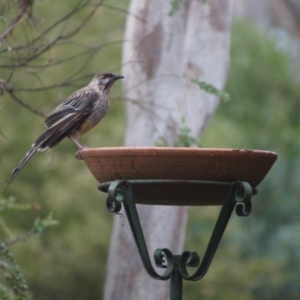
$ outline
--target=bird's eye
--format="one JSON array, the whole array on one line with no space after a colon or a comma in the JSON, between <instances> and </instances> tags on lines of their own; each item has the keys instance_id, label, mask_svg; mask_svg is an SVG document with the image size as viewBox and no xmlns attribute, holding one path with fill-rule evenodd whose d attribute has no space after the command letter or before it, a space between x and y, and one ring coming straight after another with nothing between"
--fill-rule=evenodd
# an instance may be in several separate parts
<instances>
[{"instance_id":1,"label":"bird's eye","mask_svg":"<svg viewBox=\"0 0 300 300\"><path fill-rule=\"evenodd\" d=\"M107 84L109 81L110 80L109 77L107 77L102 80L102 84Z\"/></svg>"}]
</instances>

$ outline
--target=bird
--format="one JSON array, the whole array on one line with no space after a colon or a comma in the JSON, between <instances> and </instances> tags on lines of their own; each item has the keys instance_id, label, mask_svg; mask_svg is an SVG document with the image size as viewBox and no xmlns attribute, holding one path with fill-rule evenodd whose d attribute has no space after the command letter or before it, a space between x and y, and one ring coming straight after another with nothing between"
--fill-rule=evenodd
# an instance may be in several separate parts
<instances>
[{"instance_id":1,"label":"bird","mask_svg":"<svg viewBox=\"0 0 300 300\"><path fill-rule=\"evenodd\" d=\"M19 164L12 172L10 176L4 184L4 188L10 184L30 159L37 151L44 151L52 148L67 137L75 143L79 150L76 153L76 157L80 159L80 151L87 147L85 145L78 141L78 137L91 130L94 126L98 124L105 115L108 109L110 100L110 90L115 81L125 77L123 76L108 72L95 75L91 82L86 86L76 91L72 94L52 111L45 119L46 130L37 138Z\"/></svg>"}]
</instances>

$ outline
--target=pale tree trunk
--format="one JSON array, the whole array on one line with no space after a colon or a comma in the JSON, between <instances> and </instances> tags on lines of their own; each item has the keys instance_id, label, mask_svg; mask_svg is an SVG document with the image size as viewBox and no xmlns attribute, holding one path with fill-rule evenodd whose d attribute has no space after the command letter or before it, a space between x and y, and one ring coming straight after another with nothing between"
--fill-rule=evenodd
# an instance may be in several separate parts
<instances>
[{"instance_id":1,"label":"pale tree trunk","mask_svg":"<svg viewBox=\"0 0 300 300\"><path fill-rule=\"evenodd\" d=\"M228 73L229 59L230 21L231 9L229 0L214 0L210 1L186 0L182 1L180 8L172 17L168 16L171 6L171 1L152 0L132 0L129 10L132 15L128 16L126 28L123 60L124 64L123 71L127 118L126 146L153 146L159 138L164 138L171 147L177 137L178 128L182 126L182 117L186 119L186 123L191 129L191 135L198 139L215 111L219 101L216 97L201 90L190 80L195 78L211 84L219 89L223 88ZM169 299L169 282L157 281L149 277L143 267L125 217L116 217L109 254L107 278L105 289L105 300L132 300L136 299L151 300ZM163 207L139 206L139 213L146 238L150 255L158 248L168 248L175 254L180 254L182 250L187 214L187 207Z\"/></svg>"}]
</instances>

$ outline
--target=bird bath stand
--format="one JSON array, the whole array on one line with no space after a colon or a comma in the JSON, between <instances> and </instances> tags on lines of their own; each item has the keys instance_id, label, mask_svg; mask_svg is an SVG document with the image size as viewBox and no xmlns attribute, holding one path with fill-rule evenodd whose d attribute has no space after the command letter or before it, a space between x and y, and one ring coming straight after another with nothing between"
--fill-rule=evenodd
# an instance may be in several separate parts
<instances>
[{"instance_id":1,"label":"bird bath stand","mask_svg":"<svg viewBox=\"0 0 300 300\"><path fill-rule=\"evenodd\" d=\"M217 249L232 213L234 209L238 216L248 216L251 212L251 197L257 193L256 187L264 178L278 156L273 152L253 150L189 148L128 148L108 148L86 149L81 152L81 156L96 179L100 182L99 189L108 193L106 205L110 212L119 212L123 204L129 224L145 269L152 278L160 280L171 279L170 292L170 300L182 300L182 279L193 281L200 280L206 273ZM173 255L169 249L157 249L154 253L154 260L157 267L166 269L162 276L156 272L152 265L136 208L136 204L197 206L220 205L221 209L202 261L195 251L185 251L180 255ZM195 267L196 271L191 275L187 272L187 267Z\"/></svg>"}]
</instances>

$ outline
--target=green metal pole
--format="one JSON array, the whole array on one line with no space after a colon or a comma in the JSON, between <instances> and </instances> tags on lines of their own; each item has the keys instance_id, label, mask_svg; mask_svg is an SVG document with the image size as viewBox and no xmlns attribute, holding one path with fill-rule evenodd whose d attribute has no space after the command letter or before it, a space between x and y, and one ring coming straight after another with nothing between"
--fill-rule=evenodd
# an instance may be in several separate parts
<instances>
[{"instance_id":1,"label":"green metal pole","mask_svg":"<svg viewBox=\"0 0 300 300\"><path fill-rule=\"evenodd\" d=\"M171 275L170 286L170 300L182 300L182 277L180 272L179 271L178 265L180 257L180 255L174 255L174 262L175 264L174 269Z\"/></svg>"}]
</instances>

